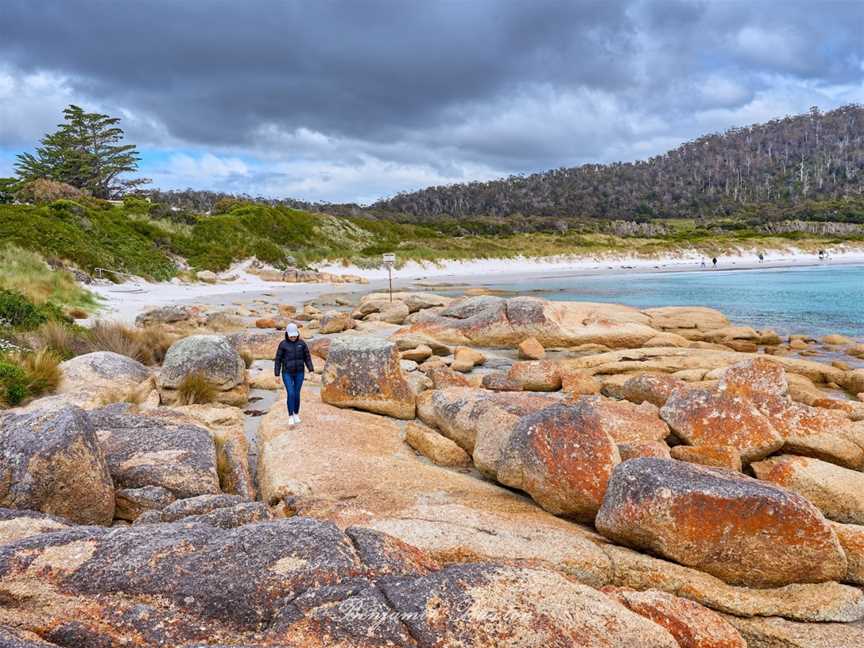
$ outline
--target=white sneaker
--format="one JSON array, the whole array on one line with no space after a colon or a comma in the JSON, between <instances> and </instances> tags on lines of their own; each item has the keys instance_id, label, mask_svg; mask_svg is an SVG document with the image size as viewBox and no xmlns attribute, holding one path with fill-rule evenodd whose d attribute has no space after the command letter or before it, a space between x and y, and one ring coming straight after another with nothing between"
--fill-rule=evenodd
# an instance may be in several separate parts
<instances>
[{"instance_id":1,"label":"white sneaker","mask_svg":"<svg viewBox=\"0 0 864 648\"><path fill-rule=\"evenodd\" d=\"M289 417L288 421L290 426L292 426L296 425L297 422L294 415L289 415Z\"/></svg>"},{"instance_id":2,"label":"white sneaker","mask_svg":"<svg viewBox=\"0 0 864 648\"><path fill-rule=\"evenodd\" d=\"M298 415L294 415L294 419L296 424L300 424L301 422L299 415L298 413Z\"/></svg>"}]
</instances>

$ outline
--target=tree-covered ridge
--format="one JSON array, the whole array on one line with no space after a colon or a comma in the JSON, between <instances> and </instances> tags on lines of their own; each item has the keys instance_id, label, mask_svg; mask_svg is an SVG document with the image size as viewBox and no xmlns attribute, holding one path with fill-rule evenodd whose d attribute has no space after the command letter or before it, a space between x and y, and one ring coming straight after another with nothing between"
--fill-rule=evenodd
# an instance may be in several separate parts
<instances>
[{"instance_id":1,"label":"tree-covered ridge","mask_svg":"<svg viewBox=\"0 0 864 648\"><path fill-rule=\"evenodd\" d=\"M372 207L418 218L525 215L530 216L623 219L706 217L735 213L745 205L798 205L806 201L858 197L864 194L864 106L848 105L823 114L815 107L808 113L701 137L664 154L635 163L592 164L491 181L432 187L381 201Z\"/></svg>"}]
</instances>

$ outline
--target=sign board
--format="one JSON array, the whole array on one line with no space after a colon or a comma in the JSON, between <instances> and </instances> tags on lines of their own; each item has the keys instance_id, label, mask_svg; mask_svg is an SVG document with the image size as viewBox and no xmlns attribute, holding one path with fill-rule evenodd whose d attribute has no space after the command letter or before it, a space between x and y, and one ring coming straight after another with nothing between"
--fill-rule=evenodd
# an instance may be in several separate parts
<instances>
[{"instance_id":1,"label":"sign board","mask_svg":"<svg viewBox=\"0 0 864 648\"><path fill-rule=\"evenodd\" d=\"M396 258L395 253L384 253L382 256L384 265L394 265Z\"/></svg>"}]
</instances>

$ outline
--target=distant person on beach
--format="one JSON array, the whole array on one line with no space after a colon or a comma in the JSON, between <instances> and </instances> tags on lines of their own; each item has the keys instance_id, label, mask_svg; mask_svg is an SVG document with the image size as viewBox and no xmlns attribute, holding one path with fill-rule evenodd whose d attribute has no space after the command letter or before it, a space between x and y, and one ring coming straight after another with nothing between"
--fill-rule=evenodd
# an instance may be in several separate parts
<instances>
[{"instance_id":1,"label":"distant person on beach","mask_svg":"<svg viewBox=\"0 0 864 648\"><path fill-rule=\"evenodd\" d=\"M758 259L760 264L764 262L764 254L760 252L758 256Z\"/></svg>"},{"instance_id":2,"label":"distant person on beach","mask_svg":"<svg viewBox=\"0 0 864 648\"><path fill-rule=\"evenodd\" d=\"M715 257L713 258L712 259L712 263L714 268L716 269L718 261L716 257Z\"/></svg>"},{"instance_id":3,"label":"distant person on beach","mask_svg":"<svg viewBox=\"0 0 864 648\"><path fill-rule=\"evenodd\" d=\"M818 253L818 257L820 261L824 260L825 254L824 250L822 250L820 249Z\"/></svg>"},{"instance_id":4,"label":"distant person on beach","mask_svg":"<svg viewBox=\"0 0 864 648\"><path fill-rule=\"evenodd\" d=\"M287 405L289 416L289 425L293 426L300 423L299 411L300 407L300 393L305 376L304 368L312 372L314 370L309 349L306 343L300 338L298 327L293 322L286 327L285 338L279 344L274 361L274 373L277 377L281 376L287 392Z\"/></svg>"}]
</instances>

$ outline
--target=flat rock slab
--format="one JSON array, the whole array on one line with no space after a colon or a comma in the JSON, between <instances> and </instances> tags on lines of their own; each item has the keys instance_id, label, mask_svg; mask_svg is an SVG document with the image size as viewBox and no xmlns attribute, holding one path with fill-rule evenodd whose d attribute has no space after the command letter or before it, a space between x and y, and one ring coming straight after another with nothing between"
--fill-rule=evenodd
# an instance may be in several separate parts
<instances>
[{"instance_id":1,"label":"flat rock slab","mask_svg":"<svg viewBox=\"0 0 864 648\"><path fill-rule=\"evenodd\" d=\"M621 543L649 551L717 576L730 583L762 587L840 580L846 575L846 557L830 524L812 504L802 497L776 486L726 470L655 458L639 458L620 464L612 474L602 506L596 518L596 527L604 535Z\"/></svg>"},{"instance_id":2,"label":"flat rock slab","mask_svg":"<svg viewBox=\"0 0 864 648\"><path fill-rule=\"evenodd\" d=\"M111 531L87 527L25 539L0 547L0 580L5 604L0 609L0 627L15 627L7 636L31 632L53 644L86 648L114 645L177 648L199 645L291 645L305 648L462 645L483 648L539 648L574 645L587 640L591 646L615 648L676 648L678 644L664 628L634 613L599 592L549 569L481 563L443 567L417 550L372 530L351 529L347 534L332 524L302 516L223 529L195 523L146 525Z\"/></svg>"},{"instance_id":3,"label":"flat rock slab","mask_svg":"<svg viewBox=\"0 0 864 648\"><path fill-rule=\"evenodd\" d=\"M446 469L424 462L402 441L398 423L386 417L328 406L320 401L312 390L303 390L302 402L303 424L290 428L285 407L274 406L263 419L259 433L259 482L262 500L273 503L288 500L301 513L335 521L342 528L357 524L381 530L440 557L455 558L540 560L573 574L589 584L606 582L608 562L602 549L590 539L599 537L589 530L546 513L523 496L472 475Z\"/></svg>"}]
</instances>

